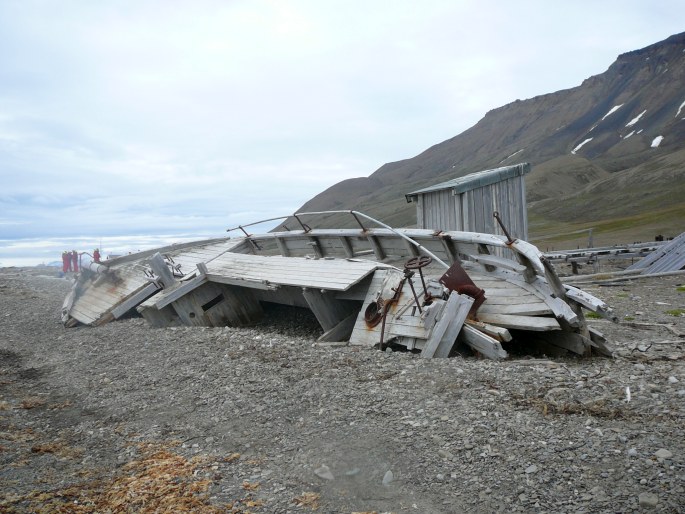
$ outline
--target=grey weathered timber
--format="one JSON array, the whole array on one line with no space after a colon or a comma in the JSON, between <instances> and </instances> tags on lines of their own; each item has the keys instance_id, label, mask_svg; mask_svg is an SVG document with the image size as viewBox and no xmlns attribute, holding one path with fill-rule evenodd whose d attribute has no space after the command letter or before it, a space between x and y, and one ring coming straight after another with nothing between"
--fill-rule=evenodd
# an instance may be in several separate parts
<instances>
[{"instance_id":1,"label":"grey weathered timber","mask_svg":"<svg viewBox=\"0 0 685 514\"><path fill-rule=\"evenodd\" d=\"M328 330L317 339L317 341L329 342L342 341L347 341L350 337L356 321L357 312L354 312Z\"/></svg>"},{"instance_id":2,"label":"grey weathered timber","mask_svg":"<svg viewBox=\"0 0 685 514\"><path fill-rule=\"evenodd\" d=\"M527 239L526 195L524 177L530 170L530 164L521 164L477 172L406 194L407 201L417 202L417 222L419 227L441 230L469 231L496 234L502 233L493 216L494 211L499 212L512 237Z\"/></svg>"},{"instance_id":3,"label":"grey weathered timber","mask_svg":"<svg viewBox=\"0 0 685 514\"><path fill-rule=\"evenodd\" d=\"M331 292L310 288L303 288L302 293L310 309L325 332L334 327L351 314L358 312L359 306L357 302L346 301L337 299Z\"/></svg>"},{"instance_id":4,"label":"grey weathered timber","mask_svg":"<svg viewBox=\"0 0 685 514\"><path fill-rule=\"evenodd\" d=\"M565 285L566 293L567 297L579 303L588 309L593 311L609 319L616 319L612 311L605 303L593 296L579 289L569 285Z\"/></svg>"},{"instance_id":5,"label":"grey weathered timber","mask_svg":"<svg viewBox=\"0 0 685 514\"><path fill-rule=\"evenodd\" d=\"M502 314L480 313L480 310L477 315L477 320L496 325L510 329L514 329L534 331L550 331L561 330L559 323L555 318Z\"/></svg>"},{"instance_id":6,"label":"grey weathered timber","mask_svg":"<svg viewBox=\"0 0 685 514\"><path fill-rule=\"evenodd\" d=\"M421 353L421 358L447 358L450 352L460 330L473 303L473 298L453 292L452 291L441 314L441 318L434 328Z\"/></svg>"},{"instance_id":7,"label":"grey weathered timber","mask_svg":"<svg viewBox=\"0 0 685 514\"><path fill-rule=\"evenodd\" d=\"M505 359L508 355L506 351L502 349L500 342L470 325L465 323L457 339L479 353L491 359L496 360Z\"/></svg>"},{"instance_id":8,"label":"grey weathered timber","mask_svg":"<svg viewBox=\"0 0 685 514\"><path fill-rule=\"evenodd\" d=\"M479 331L495 339L500 342L508 342L512 340L512 337L509 331L505 328L469 319L464 322Z\"/></svg>"},{"instance_id":9,"label":"grey weathered timber","mask_svg":"<svg viewBox=\"0 0 685 514\"><path fill-rule=\"evenodd\" d=\"M641 269L643 274L649 275L656 273L674 271L685 269L685 231L672 240L662 246L628 269Z\"/></svg>"},{"instance_id":10,"label":"grey weathered timber","mask_svg":"<svg viewBox=\"0 0 685 514\"><path fill-rule=\"evenodd\" d=\"M184 324L190 326L240 326L251 325L260 320L263 314L261 306L249 289L241 288L208 282L195 289L191 292L178 299L171 304Z\"/></svg>"},{"instance_id":11,"label":"grey weathered timber","mask_svg":"<svg viewBox=\"0 0 685 514\"><path fill-rule=\"evenodd\" d=\"M155 283L150 283L139 291L131 296L127 299L116 306L111 312L113 317L117 319L121 317L141 303L159 291L159 287Z\"/></svg>"},{"instance_id":12,"label":"grey weathered timber","mask_svg":"<svg viewBox=\"0 0 685 514\"><path fill-rule=\"evenodd\" d=\"M149 324L151 326L155 328L161 328L182 325L182 323L178 315L173 307L169 305L161 309L159 309L152 304L145 302L137 307L138 311Z\"/></svg>"}]
</instances>

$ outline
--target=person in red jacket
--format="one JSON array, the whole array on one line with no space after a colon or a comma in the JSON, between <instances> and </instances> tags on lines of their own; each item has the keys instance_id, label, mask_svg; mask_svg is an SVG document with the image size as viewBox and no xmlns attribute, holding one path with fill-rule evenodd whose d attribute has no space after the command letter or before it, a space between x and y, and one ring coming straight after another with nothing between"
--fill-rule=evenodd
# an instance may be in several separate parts
<instances>
[{"instance_id":1,"label":"person in red jacket","mask_svg":"<svg viewBox=\"0 0 685 514\"><path fill-rule=\"evenodd\" d=\"M72 253L72 264L74 273L78 273L78 252L75 250L73 250Z\"/></svg>"},{"instance_id":2,"label":"person in red jacket","mask_svg":"<svg viewBox=\"0 0 685 514\"><path fill-rule=\"evenodd\" d=\"M95 263L100 263L101 256L98 248L96 248L93 252L93 259Z\"/></svg>"},{"instance_id":3,"label":"person in red jacket","mask_svg":"<svg viewBox=\"0 0 685 514\"><path fill-rule=\"evenodd\" d=\"M66 251L63 251L62 255L63 269L63 273L68 273L66 272L71 271L71 254Z\"/></svg>"}]
</instances>

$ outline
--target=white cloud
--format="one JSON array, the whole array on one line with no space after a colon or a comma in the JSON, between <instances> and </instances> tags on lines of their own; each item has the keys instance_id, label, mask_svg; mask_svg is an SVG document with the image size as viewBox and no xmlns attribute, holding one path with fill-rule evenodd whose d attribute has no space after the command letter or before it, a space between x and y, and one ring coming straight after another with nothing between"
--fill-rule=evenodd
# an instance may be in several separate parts
<instances>
[{"instance_id":1,"label":"white cloud","mask_svg":"<svg viewBox=\"0 0 685 514\"><path fill-rule=\"evenodd\" d=\"M366 176L386 162L408 158L469 128L491 109L512 101L575 86L588 76L603 72L620 53L643 47L682 30L675 12L683 12L682 4L671 0L657 8L630 0L597 3L583 0L571 7L551 2L525 0L512 4L492 0L449 2L430 0L421 3L399 0L390 4L335 0L252 1L144 2L47 2L27 0L0 3L0 238L219 231L230 225L291 212L313 196L344 178Z\"/></svg>"}]
</instances>

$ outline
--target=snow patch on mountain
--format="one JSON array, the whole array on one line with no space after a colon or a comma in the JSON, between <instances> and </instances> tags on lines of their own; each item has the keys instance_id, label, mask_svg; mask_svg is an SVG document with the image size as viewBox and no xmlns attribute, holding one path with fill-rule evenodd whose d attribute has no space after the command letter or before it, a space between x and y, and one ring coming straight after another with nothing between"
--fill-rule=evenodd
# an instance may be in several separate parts
<instances>
[{"instance_id":1,"label":"snow patch on mountain","mask_svg":"<svg viewBox=\"0 0 685 514\"><path fill-rule=\"evenodd\" d=\"M617 111L618 109L624 105L625 104L620 104L611 108L603 117L600 121L603 120L613 113Z\"/></svg>"},{"instance_id":2,"label":"snow patch on mountain","mask_svg":"<svg viewBox=\"0 0 685 514\"><path fill-rule=\"evenodd\" d=\"M683 101L683 102L680 106L675 117L678 117L680 115L681 111L685 106L685 101Z\"/></svg>"},{"instance_id":3,"label":"snow patch on mountain","mask_svg":"<svg viewBox=\"0 0 685 514\"><path fill-rule=\"evenodd\" d=\"M575 155L577 151L581 148L586 144L592 140L594 138L590 138L586 139L581 143L574 148L571 152L571 153Z\"/></svg>"},{"instance_id":4,"label":"snow patch on mountain","mask_svg":"<svg viewBox=\"0 0 685 514\"><path fill-rule=\"evenodd\" d=\"M630 133L623 137L623 139L626 139L630 137L635 134L635 131L634 130L630 132Z\"/></svg>"},{"instance_id":5,"label":"snow patch on mountain","mask_svg":"<svg viewBox=\"0 0 685 514\"><path fill-rule=\"evenodd\" d=\"M654 148L658 148L662 141L663 141L664 138L665 137L660 135L660 136L655 137L651 144L651 147Z\"/></svg>"},{"instance_id":6,"label":"snow patch on mountain","mask_svg":"<svg viewBox=\"0 0 685 514\"><path fill-rule=\"evenodd\" d=\"M645 110L636 117L626 124L626 127L628 127L632 126L637 123L642 116L646 113L646 110Z\"/></svg>"}]
</instances>

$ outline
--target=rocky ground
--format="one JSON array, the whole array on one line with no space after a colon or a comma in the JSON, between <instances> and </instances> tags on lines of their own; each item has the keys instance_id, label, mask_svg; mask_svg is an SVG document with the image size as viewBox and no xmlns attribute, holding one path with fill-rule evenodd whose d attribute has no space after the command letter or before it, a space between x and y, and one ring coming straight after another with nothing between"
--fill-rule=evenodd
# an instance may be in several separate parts
<instances>
[{"instance_id":1,"label":"rocky ground","mask_svg":"<svg viewBox=\"0 0 685 514\"><path fill-rule=\"evenodd\" d=\"M149 328L141 318L129 318L97 328L64 329L58 314L71 282L50 276L47 270L4 268L0 274L0 512L209 512L300 513L402 512L433 513L486 512L685 512L685 275L630 281L613 286L584 288L612 305L622 322L590 321L615 345L616 359L549 358L521 353L502 363L468 357L424 360L413 354L314 343L320 329L307 311L277 309L262 326L247 329Z\"/></svg>"}]
</instances>

